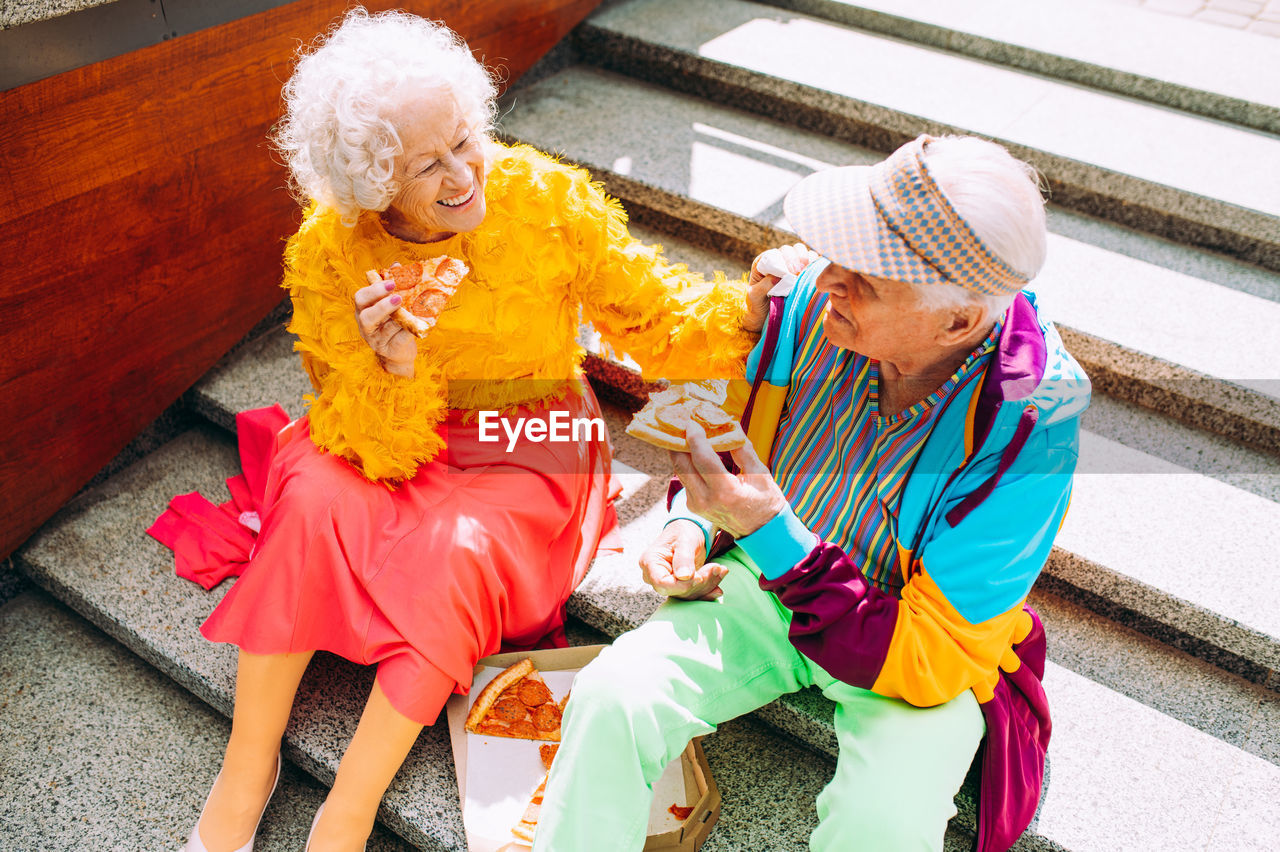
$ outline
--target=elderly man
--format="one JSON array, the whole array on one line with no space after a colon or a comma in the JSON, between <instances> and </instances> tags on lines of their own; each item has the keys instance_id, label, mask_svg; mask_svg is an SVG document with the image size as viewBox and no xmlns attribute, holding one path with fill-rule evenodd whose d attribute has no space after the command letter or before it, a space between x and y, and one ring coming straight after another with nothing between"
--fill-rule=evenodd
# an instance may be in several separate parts
<instances>
[{"instance_id":1,"label":"elderly man","mask_svg":"<svg viewBox=\"0 0 1280 852\"><path fill-rule=\"evenodd\" d=\"M1077 452L1079 416L1088 405L1089 382L1023 288L1043 265L1046 243L1043 204L1034 170L978 138L918 138L876 166L832 169L806 177L785 199L787 218L818 260L789 249L784 259L802 272L785 298L775 298L768 331L747 362L752 391L744 410L751 444L732 455L740 472L728 472L693 424L690 454L672 454L683 491L673 487L672 520L640 561L648 583L671 598L644 626L623 636L580 674L574 688L535 843L537 852L641 849L645 839L651 785L689 739L790 692L817 685L832 702L839 754L834 777L818 799L813 850L940 850L955 796L984 737L978 840L981 850L1006 849L1028 825L1037 803L1050 724L1043 694L1044 631L1024 603L1067 509Z\"/></svg>"}]
</instances>

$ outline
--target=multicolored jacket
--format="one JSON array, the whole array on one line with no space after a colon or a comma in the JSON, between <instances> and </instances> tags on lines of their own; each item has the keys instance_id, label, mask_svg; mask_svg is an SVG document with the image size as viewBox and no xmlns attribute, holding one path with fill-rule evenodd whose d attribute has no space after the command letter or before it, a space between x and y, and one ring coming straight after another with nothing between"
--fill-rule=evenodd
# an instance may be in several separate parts
<instances>
[{"instance_id":1,"label":"multicolored jacket","mask_svg":"<svg viewBox=\"0 0 1280 852\"><path fill-rule=\"evenodd\" d=\"M1069 504L1077 456L1079 419L1090 400L1090 383L1051 325L1039 318L1033 294L1016 296L982 381L939 403L943 407L903 489L897 522L899 567L906 582L898 598L873 586L841 547L820 540L789 510L738 543L764 573L759 583L793 612L789 638L799 650L839 680L920 706L938 706L972 688L987 722L979 808L978 848L983 852L1010 847L1030 822L1038 803L1051 720L1042 686L1046 642L1038 616L1023 604L1045 562ZM791 378L797 316L816 294L813 283L825 261L808 267L786 300L774 297L767 331L747 361L748 386L738 389L744 423L758 455L768 459ZM729 542L723 533L711 550L720 553Z\"/></svg>"}]
</instances>

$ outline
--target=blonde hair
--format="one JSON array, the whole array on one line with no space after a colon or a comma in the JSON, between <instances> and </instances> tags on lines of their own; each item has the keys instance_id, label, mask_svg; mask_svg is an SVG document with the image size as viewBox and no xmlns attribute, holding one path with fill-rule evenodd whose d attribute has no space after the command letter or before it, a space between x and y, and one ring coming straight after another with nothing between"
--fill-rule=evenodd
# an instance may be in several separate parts
<instances>
[{"instance_id":1,"label":"blonde hair","mask_svg":"<svg viewBox=\"0 0 1280 852\"><path fill-rule=\"evenodd\" d=\"M348 12L341 23L311 46L302 46L294 73L283 88L284 114L270 139L290 170L292 191L302 204L314 200L337 211L346 225L353 225L361 210L385 210L400 188L394 178L395 158L404 151L391 117L414 93L449 90L472 131L488 137L495 123L497 86L493 77L473 56L463 40L443 24L398 11L371 14L357 6Z\"/></svg>"}]
</instances>

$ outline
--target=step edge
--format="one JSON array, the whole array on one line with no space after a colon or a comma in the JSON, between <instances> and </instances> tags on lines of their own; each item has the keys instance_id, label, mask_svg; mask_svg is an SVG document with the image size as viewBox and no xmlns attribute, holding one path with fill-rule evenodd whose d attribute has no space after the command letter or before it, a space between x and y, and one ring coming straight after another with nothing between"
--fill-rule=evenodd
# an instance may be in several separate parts
<instances>
[{"instance_id":1,"label":"step edge","mask_svg":"<svg viewBox=\"0 0 1280 852\"><path fill-rule=\"evenodd\" d=\"M574 30L575 46L583 64L774 120L887 154L921 133L967 135L971 131L813 87L785 80L599 27L589 20ZM1055 204L1185 244L1229 254L1273 271L1280 271L1280 217L1037 149L1014 141L977 134L1003 144L1014 156L1032 163L1045 176Z\"/></svg>"},{"instance_id":2,"label":"step edge","mask_svg":"<svg viewBox=\"0 0 1280 852\"><path fill-rule=\"evenodd\" d=\"M968 30L950 28L944 24L921 20L855 4L833 3L828 0L752 0L759 3L862 30L1127 97L1141 100L1246 128L1280 134L1280 107L1215 90L1166 80L1136 71L1129 71Z\"/></svg>"}]
</instances>

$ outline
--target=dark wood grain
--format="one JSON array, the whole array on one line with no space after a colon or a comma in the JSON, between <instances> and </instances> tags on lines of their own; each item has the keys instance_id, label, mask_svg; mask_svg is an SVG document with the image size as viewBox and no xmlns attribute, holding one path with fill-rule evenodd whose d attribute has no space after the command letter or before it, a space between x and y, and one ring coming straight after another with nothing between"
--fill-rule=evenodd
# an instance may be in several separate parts
<instances>
[{"instance_id":1,"label":"dark wood grain","mask_svg":"<svg viewBox=\"0 0 1280 852\"><path fill-rule=\"evenodd\" d=\"M287 176L266 147L266 133L278 117L280 91L299 41L310 41L341 15L347 2L301 1L0 93L0 320L6 357L0 360L0 558L9 554L278 303L282 242L297 226L298 210L284 189ZM445 21L467 39L477 56L500 68L507 82L522 74L597 4L598 0L412 0L402 3L365 3L373 11L394 6Z\"/></svg>"}]
</instances>

